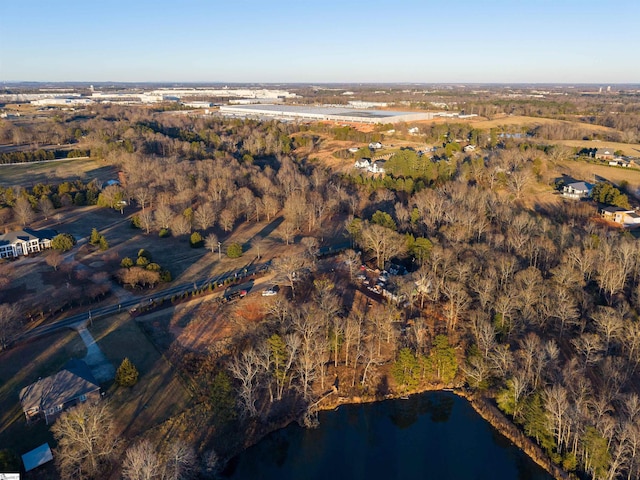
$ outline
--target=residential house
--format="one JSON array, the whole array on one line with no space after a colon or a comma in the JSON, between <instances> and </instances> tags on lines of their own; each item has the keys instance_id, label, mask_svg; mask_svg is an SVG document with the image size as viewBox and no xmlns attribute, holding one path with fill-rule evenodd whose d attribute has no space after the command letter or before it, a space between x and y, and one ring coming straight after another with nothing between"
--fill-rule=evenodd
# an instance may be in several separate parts
<instances>
[{"instance_id":1,"label":"residential house","mask_svg":"<svg viewBox=\"0 0 640 480\"><path fill-rule=\"evenodd\" d=\"M368 158L362 158L358 160L356 160L355 165L354 163L355 168L364 169L368 169L371 165L370 159Z\"/></svg>"},{"instance_id":2,"label":"residential house","mask_svg":"<svg viewBox=\"0 0 640 480\"><path fill-rule=\"evenodd\" d=\"M385 160L379 160L374 162L373 162L369 168L369 172L378 174L376 173L384 174L385 172L384 166L386 162Z\"/></svg>"},{"instance_id":3,"label":"residential house","mask_svg":"<svg viewBox=\"0 0 640 480\"><path fill-rule=\"evenodd\" d=\"M599 148L596 150L595 157L597 159L606 160L610 160L614 158L615 157L614 152L614 150L610 148Z\"/></svg>"},{"instance_id":4,"label":"residential house","mask_svg":"<svg viewBox=\"0 0 640 480\"><path fill-rule=\"evenodd\" d=\"M420 134L420 131L418 127L413 127L408 129L408 133L412 135L416 135Z\"/></svg>"},{"instance_id":5,"label":"residential house","mask_svg":"<svg viewBox=\"0 0 640 480\"><path fill-rule=\"evenodd\" d=\"M51 247L51 240L56 236L57 232L53 230L43 230L37 231L26 227L24 230L10 232L0 235L0 258L12 258L22 256L26 256L30 254L40 252Z\"/></svg>"},{"instance_id":6,"label":"residential house","mask_svg":"<svg viewBox=\"0 0 640 480\"><path fill-rule=\"evenodd\" d=\"M23 388L20 392L20 399L27 421L40 418L44 418L47 424L59 416L62 411L75 405L90 400L99 400L101 396L99 387L85 362L78 360L70 360L63 370L51 376L40 379L36 382Z\"/></svg>"},{"instance_id":7,"label":"residential house","mask_svg":"<svg viewBox=\"0 0 640 480\"><path fill-rule=\"evenodd\" d=\"M383 145L379 142L373 142L368 145L370 149L375 150L384 148L383 147Z\"/></svg>"},{"instance_id":8,"label":"residential house","mask_svg":"<svg viewBox=\"0 0 640 480\"><path fill-rule=\"evenodd\" d=\"M586 198L590 197L593 185L586 182L575 182L564 186L563 188L562 195L567 198L575 199L579 199Z\"/></svg>"},{"instance_id":9,"label":"residential house","mask_svg":"<svg viewBox=\"0 0 640 480\"><path fill-rule=\"evenodd\" d=\"M464 147L463 150L465 153L469 153L475 151L476 147L475 145L468 145Z\"/></svg>"},{"instance_id":10,"label":"residential house","mask_svg":"<svg viewBox=\"0 0 640 480\"><path fill-rule=\"evenodd\" d=\"M640 216L633 210L626 210L622 208L613 206L609 206L601 209L601 214L604 219L611 221L624 226L625 227L633 227L640 226Z\"/></svg>"}]
</instances>

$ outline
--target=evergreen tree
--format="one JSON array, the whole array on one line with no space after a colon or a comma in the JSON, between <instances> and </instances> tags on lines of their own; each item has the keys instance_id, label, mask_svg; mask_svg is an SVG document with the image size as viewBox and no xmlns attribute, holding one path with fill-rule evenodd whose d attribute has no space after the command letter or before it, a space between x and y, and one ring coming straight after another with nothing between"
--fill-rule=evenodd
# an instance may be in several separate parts
<instances>
[{"instance_id":1,"label":"evergreen tree","mask_svg":"<svg viewBox=\"0 0 640 480\"><path fill-rule=\"evenodd\" d=\"M115 380L118 385L125 387L130 387L136 384L138 380L139 372L133 364L128 358L124 358L117 370Z\"/></svg>"}]
</instances>

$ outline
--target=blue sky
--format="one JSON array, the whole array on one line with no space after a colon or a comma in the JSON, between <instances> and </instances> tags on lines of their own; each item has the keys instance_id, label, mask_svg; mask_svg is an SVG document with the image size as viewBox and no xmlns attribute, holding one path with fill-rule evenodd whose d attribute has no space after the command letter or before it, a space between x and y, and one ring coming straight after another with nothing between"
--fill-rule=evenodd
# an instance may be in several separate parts
<instances>
[{"instance_id":1,"label":"blue sky","mask_svg":"<svg viewBox=\"0 0 640 480\"><path fill-rule=\"evenodd\" d=\"M0 12L0 81L142 81L175 82L319 82L572 83L640 83L640 0L436 0L366 0L296 0L128 0L19 0L6 0Z\"/></svg>"}]
</instances>

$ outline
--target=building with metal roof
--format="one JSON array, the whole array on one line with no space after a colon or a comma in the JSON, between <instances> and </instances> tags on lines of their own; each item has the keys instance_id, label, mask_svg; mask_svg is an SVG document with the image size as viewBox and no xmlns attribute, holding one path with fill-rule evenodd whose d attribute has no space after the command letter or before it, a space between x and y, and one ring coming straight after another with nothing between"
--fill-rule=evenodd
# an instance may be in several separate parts
<instances>
[{"instance_id":1,"label":"building with metal roof","mask_svg":"<svg viewBox=\"0 0 640 480\"><path fill-rule=\"evenodd\" d=\"M220 106L220 113L224 115L248 117L272 117L284 120L293 120L298 119L307 120L381 124L405 122L434 119L434 112L413 112L386 110L367 110L351 108L335 107L309 106L262 104L260 105L246 105Z\"/></svg>"}]
</instances>

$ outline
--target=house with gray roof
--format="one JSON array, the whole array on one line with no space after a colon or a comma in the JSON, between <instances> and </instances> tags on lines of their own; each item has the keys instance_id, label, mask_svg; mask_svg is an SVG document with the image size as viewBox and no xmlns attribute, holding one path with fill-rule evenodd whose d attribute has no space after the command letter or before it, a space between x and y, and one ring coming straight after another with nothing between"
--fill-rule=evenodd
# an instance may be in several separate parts
<instances>
[{"instance_id":1,"label":"house with gray roof","mask_svg":"<svg viewBox=\"0 0 640 480\"><path fill-rule=\"evenodd\" d=\"M54 375L39 380L23 388L19 394L22 407L28 422L40 418L44 418L47 424L57 418L63 410L89 400L99 400L101 396L99 387L85 362L78 360L70 360L64 369Z\"/></svg>"},{"instance_id":2,"label":"house with gray roof","mask_svg":"<svg viewBox=\"0 0 640 480\"><path fill-rule=\"evenodd\" d=\"M590 197L593 185L589 183L580 181L568 184L563 187L562 195L567 198L575 199L579 199L586 198Z\"/></svg>"},{"instance_id":3,"label":"house with gray roof","mask_svg":"<svg viewBox=\"0 0 640 480\"><path fill-rule=\"evenodd\" d=\"M609 160L615 158L614 149L610 148L599 148L596 150L595 157L596 159Z\"/></svg>"},{"instance_id":4,"label":"house with gray roof","mask_svg":"<svg viewBox=\"0 0 640 480\"><path fill-rule=\"evenodd\" d=\"M22 256L27 256L30 254L40 252L51 247L51 241L58 233L53 230L37 230L26 228L25 229L6 233L0 236L0 258L12 258Z\"/></svg>"}]
</instances>

